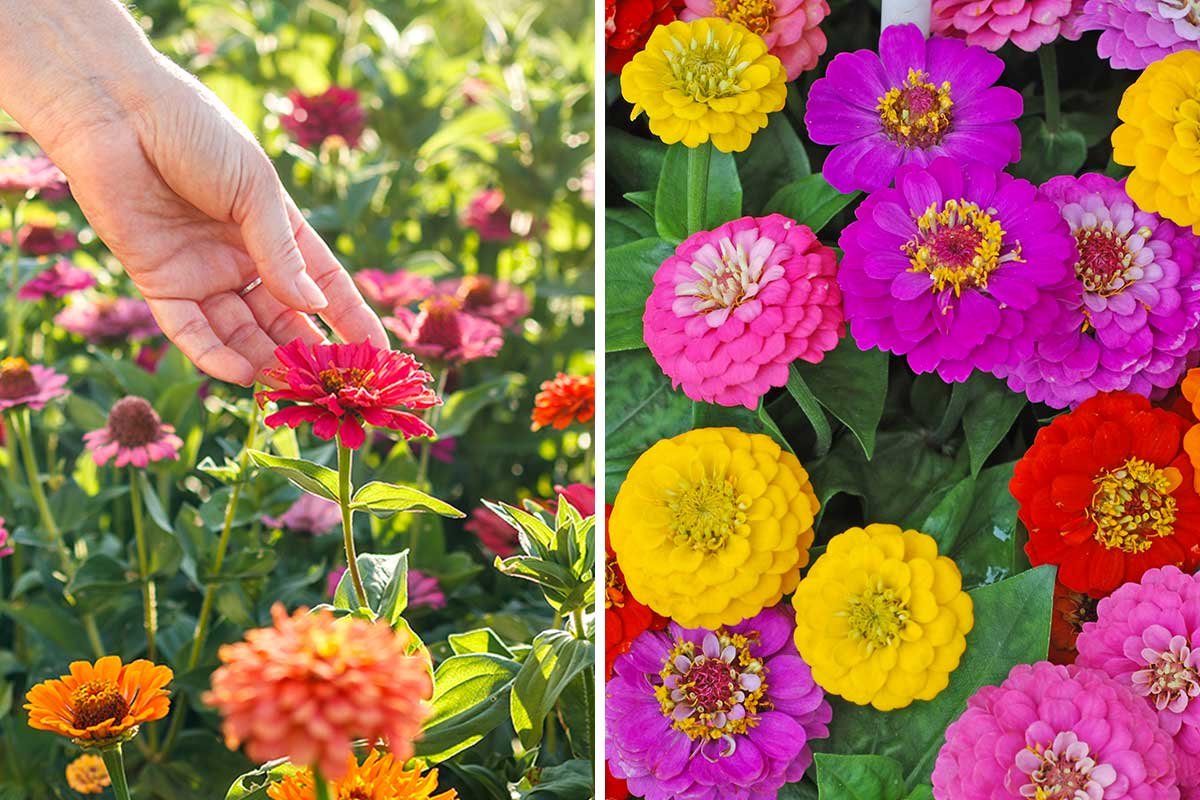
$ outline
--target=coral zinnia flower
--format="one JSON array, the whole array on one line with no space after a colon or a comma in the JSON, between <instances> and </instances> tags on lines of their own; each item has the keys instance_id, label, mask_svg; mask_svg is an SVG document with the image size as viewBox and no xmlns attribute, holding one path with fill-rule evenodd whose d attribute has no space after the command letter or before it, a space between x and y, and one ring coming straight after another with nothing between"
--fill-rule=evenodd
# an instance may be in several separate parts
<instances>
[{"instance_id":1,"label":"coral zinnia flower","mask_svg":"<svg viewBox=\"0 0 1200 800\"><path fill-rule=\"evenodd\" d=\"M480 191L471 200L459 219L464 226L475 229L483 241L506 241L512 238L512 213L505 205L505 196L502 190L493 188Z\"/></svg>"},{"instance_id":2,"label":"coral zinnia flower","mask_svg":"<svg viewBox=\"0 0 1200 800\"><path fill-rule=\"evenodd\" d=\"M503 344L501 328L491 321L462 312L459 301L452 297L436 297L422 303L418 314L404 308L396 308L393 316L383 318L384 326L397 336L402 345L420 358L449 365L459 365L481 358L497 356Z\"/></svg>"},{"instance_id":3,"label":"coral zinnia flower","mask_svg":"<svg viewBox=\"0 0 1200 800\"><path fill-rule=\"evenodd\" d=\"M680 12L680 20L691 21L707 17L719 17L740 24L762 37L771 54L779 58L785 68L788 81L794 80L803 72L814 68L827 46L826 36L818 25L831 12L826 0L692 0L686 0L686 7Z\"/></svg>"},{"instance_id":4,"label":"coral zinnia flower","mask_svg":"<svg viewBox=\"0 0 1200 800\"><path fill-rule=\"evenodd\" d=\"M25 254L36 256L50 255L72 251L78 247L78 240L74 232L68 231L59 232L55 225L23 225L18 232L18 248ZM0 243L11 246L12 240L11 231L0 232Z\"/></svg>"},{"instance_id":5,"label":"coral zinnia flower","mask_svg":"<svg viewBox=\"0 0 1200 800\"><path fill-rule=\"evenodd\" d=\"M55 324L93 344L101 345L156 337L162 333L148 305L144 300L125 297L102 297L91 301L78 298L55 316Z\"/></svg>"},{"instance_id":6,"label":"coral zinnia flower","mask_svg":"<svg viewBox=\"0 0 1200 800\"><path fill-rule=\"evenodd\" d=\"M658 442L636 459L618 493L608 530L612 549L621 566L629 590L651 609L684 625L711 627L736 624L775 604L795 587L814 537L812 525L819 506L808 475L795 456L782 450L770 437L727 428L700 428Z\"/></svg>"},{"instance_id":7,"label":"coral zinnia flower","mask_svg":"<svg viewBox=\"0 0 1200 800\"><path fill-rule=\"evenodd\" d=\"M529 299L520 288L506 281L501 281L485 275L471 275L439 282L436 287L438 292L454 296L461 301L461 307L464 312L489 320L503 328L514 327L530 314L531 306Z\"/></svg>"},{"instance_id":8,"label":"coral zinnia flower","mask_svg":"<svg viewBox=\"0 0 1200 800\"><path fill-rule=\"evenodd\" d=\"M49 400L69 393L65 388L67 377L49 368L39 365L31 365L22 357L6 357L0 361L0 411L25 405L34 410L43 408Z\"/></svg>"},{"instance_id":9,"label":"coral zinnia flower","mask_svg":"<svg viewBox=\"0 0 1200 800\"><path fill-rule=\"evenodd\" d=\"M327 440L338 437L343 446L357 450L365 441L364 423L400 431L405 438L435 435L433 429L418 417L397 408L417 410L430 408L442 402L426 384L433 379L410 354L377 348L369 343L309 345L298 339L276 349L275 354L283 366L268 371L269 375L287 383L287 389L260 392L256 396L260 403L267 400L295 402L268 416L264 421L271 428L287 425L294 428L311 421L314 436Z\"/></svg>"},{"instance_id":10,"label":"coral zinnia flower","mask_svg":"<svg viewBox=\"0 0 1200 800\"><path fill-rule=\"evenodd\" d=\"M835 536L798 586L792 601L797 613L796 643L800 653L812 667L815 680L828 691L859 705L869 704L882 711L905 707L915 700L933 700L948 684L950 674L957 668L974 622L972 598L962 589L960 568L948 557L938 555L936 542L930 535L888 524L872 524L864 528L852 528Z\"/></svg>"},{"instance_id":11,"label":"coral zinnia flower","mask_svg":"<svg viewBox=\"0 0 1200 800\"><path fill-rule=\"evenodd\" d=\"M541 384L541 391L535 396L532 429L535 431L550 425L556 429L564 429L574 422L585 424L593 419L595 412L595 375L574 376L559 372L554 379Z\"/></svg>"},{"instance_id":12,"label":"coral zinnia flower","mask_svg":"<svg viewBox=\"0 0 1200 800\"><path fill-rule=\"evenodd\" d=\"M1149 569L1173 563L1191 572L1200 564L1200 501L1193 483L1193 468L1181 444L1190 422L1175 413L1152 407L1145 397L1124 392L1098 394L1040 430L1029 450L1017 464L1009 489L1019 504L1019 517L1030 533L1026 551L1033 565L1058 564L1058 579L1069 589L1101 598L1125 582L1136 581Z\"/></svg>"},{"instance_id":13,"label":"coral zinnia flower","mask_svg":"<svg viewBox=\"0 0 1200 800\"><path fill-rule=\"evenodd\" d=\"M422 775L420 764L408 770L402 761L397 761L392 754L372 749L360 766L353 753L348 755L345 774L334 783L332 797L342 800L453 800L459 797L454 789L434 795L437 789L438 772L435 768ZM317 794L313 771L302 769L267 787L267 797L271 800L316 800Z\"/></svg>"},{"instance_id":14,"label":"coral zinnia flower","mask_svg":"<svg viewBox=\"0 0 1200 800\"><path fill-rule=\"evenodd\" d=\"M1158 214L1200 234L1200 50L1185 50L1171 55L1150 65L1125 92L1117 112L1122 124L1112 133L1113 159L1118 164L1134 167L1125 184L1127 192L1140 209Z\"/></svg>"},{"instance_id":15,"label":"coral zinnia flower","mask_svg":"<svg viewBox=\"0 0 1200 800\"><path fill-rule=\"evenodd\" d=\"M915 24L887 27L881 34L878 54L868 50L840 53L829 63L825 77L812 84L804 121L813 142L835 146L821 168L826 181L842 192L879 190L891 184L899 167L909 164L926 167L937 157L950 156L960 163L979 162L998 170L1020 158L1020 135L1015 122L1024 109L1021 95L1011 88L994 85L1003 70L1003 60L981 48L969 46L958 40L937 37L927 40Z\"/></svg>"},{"instance_id":16,"label":"coral zinnia flower","mask_svg":"<svg viewBox=\"0 0 1200 800\"><path fill-rule=\"evenodd\" d=\"M651 131L669 145L680 142L693 149L709 141L722 152L743 152L749 145L753 133L767 125L767 114L783 109L786 97L786 76L780 59L768 53L763 38L738 24L718 18L706 18L692 22L674 21L653 31L646 45L622 71L620 80L623 97L633 105L631 120L646 112Z\"/></svg>"},{"instance_id":17,"label":"coral zinnia flower","mask_svg":"<svg viewBox=\"0 0 1200 800\"><path fill-rule=\"evenodd\" d=\"M1056 581L1053 600L1048 657L1051 662L1057 664L1068 664L1075 663L1077 656L1076 640L1085 623L1095 620L1097 601L1085 594L1072 591Z\"/></svg>"},{"instance_id":18,"label":"coral zinnia flower","mask_svg":"<svg viewBox=\"0 0 1200 800\"><path fill-rule=\"evenodd\" d=\"M224 719L222 728L227 746L233 749L244 743L251 759L260 762L288 756L294 765L316 767L327 779L338 780L347 774L354 740L364 738L371 744L382 738L402 762L412 756L412 745L430 711L425 701L433 695L427 657L407 653L411 637L403 630L394 631L388 625L355 618L336 619L328 609L310 613L302 607L289 617L281 603L272 606L273 627L248 631L243 642L222 646L218 653L223 665L212 674L212 690L204 696L204 702L219 709Z\"/></svg>"},{"instance_id":19,"label":"coral zinnia flower","mask_svg":"<svg viewBox=\"0 0 1200 800\"><path fill-rule=\"evenodd\" d=\"M605 661L606 679L611 678L613 665L616 657L628 651L634 640L646 630L661 630L666 627L668 620L637 600L626 586L623 574L610 545L606 540L605 573ZM606 510L606 521L611 511L610 506Z\"/></svg>"},{"instance_id":20,"label":"coral zinnia flower","mask_svg":"<svg viewBox=\"0 0 1200 800\"><path fill-rule=\"evenodd\" d=\"M365 125L366 113L359 101L359 94L355 90L332 85L325 92L308 97L297 90L289 92L288 97L293 107L290 113L281 117L280 122L283 128L296 139L301 146L310 149L319 147L328 139L335 137L339 138L352 148L357 147Z\"/></svg>"},{"instance_id":21,"label":"coral zinnia flower","mask_svg":"<svg viewBox=\"0 0 1200 800\"><path fill-rule=\"evenodd\" d=\"M683 0L605 0L605 12L606 70L613 74L619 74L624 66L639 52L643 49L651 33L656 27L670 23L676 19L677 11L683 4Z\"/></svg>"},{"instance_id":22,"label":"coral zinnia flower","mask_svg":"<svg viewBox=\"0 0 1200 800\"><path fill-rule=\"evenodd\" d=\"M142 398L128 395L115 403L109 413L106 427L84 434L84 441L96 464L104 465L115 456L117 468L131 464L143 468L154 462L178 459L183 442L175 433L174 426L164 423L149 402Z\"/></svg>"},{"instance_id":23,"label":"coral zinnia flower","mask_svg":"<svg viewBox=\"0 0 1200 800\"><path fill-rule=\"evenodd\" d=\"M280 517L263 516L262 520L268 527L315 535L327 534L341 524L341 509L337 502L313 494L305 493L297 500Z\"/></svg>"},{"instance_id":24,"label":"coral zinnia flower","mask_svg":"<svg viewBox=\"0 0 1200 800\"><path fill-rule=\"evenodd\" d=\"M1111 66L1116 69L1142 70L1154 62L1172 53L1200 48L1200 7L1190 0L1088 0L1072 24L1068 38L1078 39L1085 31L1100 31L1097 47L1098 56L1109 60Z\"/></svg>"},{"instance_id":25,"label":"coral zinnia flower","mask_svg":"<svg viewBox=\"0 0 1200 800\"><path fill-rule=\"evenodd\" d=\"M1010 41L1022 50L1032 52L1056 39L1072 10L1072 0L933 0L931 26L934 34L964 37L969 44L982 46L994 52Z\"/></svg>"},{"instance_id":26,"label":"coral zinnia flower","mask_svg":"<svg viewBox=\"0 0 1200 800\"><path fill-rule=\"evenodd\" d=\"M65 175L44 155L34 157L13 157L0 159L0 197L5 196L19 198L31 193L37 193L66 181Z\"/></svg>"},{"instance_id":27,"label":"coral zinnia flower","mask_svg":"<svg viewBox=\"0 0 1200 800\"><path fill-rule=\"evenodd\" d=\"M18 290L17 297L24 300L39 300L49 297L61 298L71 293L92 287L97 281L89 271L73 266L69 261L60 260L51 266L39 273Z\"/></svg>"},{"instance_id":28,"label":"coral zinnia flower","mask_svg":"<svg viewBox=\"0 0 1200 800\"><path fill-rule=\"evenodd\" d=\"M84 753L74 760L66 767L65 776L69 786L76 791L82 794L101 794L105 788L112 784L102 757L91 753Z\"/></svg>"},{"instance_id":29,"label":"coral zinnia flower","mask_svg":"<svg viewBox=\"0 0 1200 800\"><path fill-rule=\"evenodd\" d=\"M797 359L818 364L844 334L842 296L836 280L837 267L834 252L820 243L808 227L776 213L762 218L745 217L689 236L657 270L644 315L644 338L659 367L694 401L757 409L760 398L772 388L787 384L789 365Z\"/></svg>"},{"instance_id":30,"label":"coral zinnia flower","mask_svg":"<svg viewBox=\"0 0 1200 800\"><path fill-rule=\"evenodd\" d=\"M35 685L28 691L24 708L29 711L28 726L71 738L83 748L100 747L131 738L141 724L166 717L170 707L166 685L174 678L171 668L140 659L123 666L120 656L104 656L94 664L84 661L71 662L70 674Z\"/></svg>"},{"instance_id":31,"label":"coral zinnia flower","mask_svg":"<svg viewBox=\"0 0 1200 800\"><path fill-rule=\"evenodd\" d=\"M366 269L354 273L354 280L366 298L373 304L390 310L428 297L434 293L434 282L428 277L400 270L391 273L376 269Z\"/></svg>"}]
</instances>

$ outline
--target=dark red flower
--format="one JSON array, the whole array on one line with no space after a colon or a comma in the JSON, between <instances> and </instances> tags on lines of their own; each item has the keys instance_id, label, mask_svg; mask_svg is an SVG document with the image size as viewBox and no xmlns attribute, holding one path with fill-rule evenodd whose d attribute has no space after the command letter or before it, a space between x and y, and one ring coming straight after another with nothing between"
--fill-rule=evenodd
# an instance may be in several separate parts
<instances>
[{"instance_id":1,"label":"dark red flower","mask_svg":"<svg viewBox=\"0 0 1200 800\"><path fill-rule=\"evenodd\" d=\"M442 402L426 384L432 379L411 354L377 348L369 343L308 345L297 339L276 349L275 354L283 367L266 371L269 376L287 383L289 388L258 393L257 400L288 401L293 403L268 416L264 422L270 427L288 426L295 428L306 422L312 423L314 436L328 440L338 436L342 446L357 450L365 441L363 423L400 431L405 438L436 435L432 428L415 415L398 409L425 410Z\"/></svg>"},{"instance_id":2,"label":"dark red flower","mask_svg":"<svg viewBox=\"0 0 1200 800\"><path fill-rule=\"evenodd\" d=\"M397 336L402 345L419 357L444 364L463 364L477 359L496 356L503 344L501 328L493 322L461 311L459 301L452 297L444 296L428 300L421 304L419 313L403 307L395 309L394 315L383 319L385 327Z\"/></svg>"},{"instance_id":3,"label":"dark red flower","mask_svg":"<svg viewBox=\"0 0 1200 800\"><path fill-rule=\"evenodd\" d=\"M626 586L623 575L615 555L606 539L605 578L605 667L606 681L612 676L613 664L616 658L629 650L634 639L646 630L663 630L670 620L652 611L634 598ZM612 506L606 504L605 511L606 525Z\"/></svg>"},{"instance_id":4,"label":"dark red flower","mask_svg":"<svg viewBox=\"0 0 1200 800\"><path fill-rule=\"evenodd\" d=\"M351 148L357 147L362 133L365 127L366 113L361 104L358 91L333 85L323 93L311 96L304 95L297 90L290 91L288 96L293 108L291 112L281 118L281 125L303 147L312 149L320 147L330 137L339 137Z\"/></svg>"},{"instance_id":5,"label":"dark red flower","mask_svg":"<svg viewBox=\"0 0 1200 800\"><path fill-rule=\"evenodd\" d=\"M623 68L645 45L650 35L657 26L668 24L676 19L678 11L684 4L679 0L606 0L605 9L606 68L609 73L619 74Z\"/></svg>"},{"instance_id":6,"label":"dark red flower","mask_svg":"<svg viewBox=\"0 0 1200 800\"><path fill-rule=\"evenodd\" d=\"M1183 437L1191 423L1170 411L1153 408L1145 397L1124 392L1098 394L1040 430L1031 448L1017 464L1009 488L1019 504L1019 517L1030 533L1025 549L1033 565L1058 564L1058 578L1067 589L1101 598L1125 582L1137 581L1147 569L1172 564L1192 573L1200 563L1200 500L1193 485L1193 468L1183 448Z\"/></svg>"},{"instance_id":7,"label":"dark red flower","mask_svg":"<svg viewBox=\"0 0 1200 800\"><path fill-rule=\"evenodd\" d=\"M37 301L49 297L60 298L72 293L89 288L97 283L95 278L89 271L73 266L68 260L60 260L39 273L18 290L17 296L21 299Z\"/></svg>"},{"instance_id":8,"label":"dark red flower","mask_svg":"<svg viewBox=\"0 0 1200 800\"><path fill-rule=\"evenodd\" d=\"M501 558L506 558L516 553L520 537L515 529L487 507L481 506L473 510L468 521L463 527L477 536L483 546Z\"/></svg>"},{"instance_id":9,"label":"dark red flower","mask_svg":"<svg viewBox=\"0 0 1200 800\"><path fill-rule=\"evenodd\" d=\"M615 777L610 771L606 761L605 768L605 800L628 800L629 794L627 783L624 779Z\"/></svg>"},{"instance_id":10,"label":"dark red flower","mask_svg":"<svg viewBox=\"0 0 1200 800\"><path fill-rule=\"evenodd\" d=\"M74 251L78 246L77 235L70 231L58 231L54 225L26 225L19 228L17 241L20 250L27 255L40 256ZM0 242L6 245L12 245L12 231L2 231L0 235Z\"/></svg>"},{"instance_id":11,"label":"dark red flower","mask_svg":"<svg viewBox=\"0 0 1200 800\"><path fill-rule=\"evenodd\" d=\"M1076 647L1076 640L1085 623L1095 621L1097 617L1097 601L1084 594L1074 592L1056 581L1053 601L1048 658L1052 663L1064 665L1073 664L1078 654Z\"/></svg>"}]
</instances>

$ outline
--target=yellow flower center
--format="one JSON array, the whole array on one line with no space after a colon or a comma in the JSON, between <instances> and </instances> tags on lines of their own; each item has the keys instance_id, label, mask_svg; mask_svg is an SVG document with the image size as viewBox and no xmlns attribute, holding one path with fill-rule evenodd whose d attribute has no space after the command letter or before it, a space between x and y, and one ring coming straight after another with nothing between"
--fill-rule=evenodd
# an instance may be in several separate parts
<instances>
[{"instance_id":1,"label":"yellow flower center","mask_svg":"<svg viewBox=\"0 0 1200 800\"><path fill-rule=\"evenodd\" d=\"M16 357L8 357L0 360L0 399L13 400L36 393L37 389L37 384L28 363L24 358Z\"/></svg>"},{"instance_id":2,"label":"yellow flower center","mask_svg":"<svg viewBox=\"0 0 1200 800\"><path fill-rule=\"evenodd\" d=\"M862 594L848 599L848 609L840 614L847 616L851 639L863 641L869 653L876 649L889 647L908 623L909 615L907 603L892 589L879 582L874 588L870 588Z\"/></svg>"},{"instance_id":3,"label":"yellow flower center","mask_svg":"<svg viewBox=\"0 0 1200 800\"><path fill-rule=\"evenodd\" d=\"M323 387L327 392L335 393L346 387L353 388L360 388L367 382L374 377L373 371L356 368L345 369L333 367L319 372Z\"/></svg>"},{"instance_id":4,"label":"yellow flower center","mask_svg":"<svg viewBox=\"0 0 1200 800\"><path fill-rule=\"evenodd\" d=\"M686 484L678 491L669 493L667 506L671 514L670 529L674 535L674 543L681 545L686 545L698 550L715 551L722 549L737 527L745 523L747 505L737 498L732 482L726 479L704 478L695 484Z\"/></svg>"},{"instance_id":5,"label":"yellow flower center","mask_svg":"<svg viewBox=\"0 0 1200 800\"><path fill-rule=\"evenodd\" d=\"M1176 500L1169 495L1182 483L1182 474L1173 467L1161 468L1137 458L1130 458L1119 468L1102 473L1094 479L1096 489L1088 514L1096 526L1095 539L1109 549L1119 549L1128 553L1141 553L1151 548L1153 539L1172 535L1176 514Z\"/></svg>"},{"instance_id":6,"label":"yellow flower center","mask_svg":"<svg viewBox=\"0 0 1200 800\"><path fill-rule=\"evenodd\" d=\"M121 693L117 685L110 680L97 679L78 686L70 695L70 705L73 715L73 726L82 730L110 720L120 721L128 714L130 707L129 703Z\"/></svg>"},{"instance_id":7,"label":"yellow flower center","mask_svg":"<svg viewBox=\"0 0 1200 800\"><path fill-rule=\"evenodd\" d=\"M776 11L775 4L770 0L715 0L713 14L743 25L751 31L761 36L769 31Z\"/></svg>"},{"instance_id":8,"label":"yellow flower center","mask_svg":"<svg viewBox=\"0 0 1200 800\"><path fill-rule=\"evenodd\" d=\"M710 29L705 40L692 39L686 42L672 38L673 47L663 51L672 75L670 86L698 103L706 103L711 100L733 96L743 92L740 82L741 75L751 62L738 60L739 46L730 47L719 40Z\"/></svg>"},{"instance_id":9,"label":"yellow flower center","mask_svg":"<svg viewBox=\"0 0 1200 800\"><path fill-rule=\"evenodd\" d=\"M950 97L951 84L947 81L938 86L928 82L928 74L911 68L902 86L892 88L883 96L879 97L877 107L885 133L895 141L907 147L926 148L938 144L950 127L953 102Z\"/></svg>"},{"instance_id":10,"label":"yellow flower center","mask_svg":"<svg viewBox=\"0 0 1200 800\"><path fill-rule=\"evenodd\" d=\"M750 654L749 647L758 640L757 633L735 634L721 628L707 634L699 646L690 641L677 641L665 659L659 674L663 682L654 688L663 715L672 720L673 726L695 740L724 740L727 750L720 755L730 755L735 745L733 737L758 724L758 714L773 708L765 696L767 689L764 662Z\"/></svg>"},{"instance_id":11,"label":"yellow flower center","mask_svg":"<svg viewBox=\"0 0 1200 800\"><path fill-rule=\"evenodd\" d=\"M1020 242L1007 253L1001 254L1005 233L999 221L992 219L993 209L984 210L971 201L950 199L940 207L934 203L917 219L918 233L901 248L912 264L909 271L929 273L931 280L931 291L938 293L951 286L956 296L961 295L963 287L986 289L989 276L1004 262L1022 261Z\"/></svg>"}]
</instances>

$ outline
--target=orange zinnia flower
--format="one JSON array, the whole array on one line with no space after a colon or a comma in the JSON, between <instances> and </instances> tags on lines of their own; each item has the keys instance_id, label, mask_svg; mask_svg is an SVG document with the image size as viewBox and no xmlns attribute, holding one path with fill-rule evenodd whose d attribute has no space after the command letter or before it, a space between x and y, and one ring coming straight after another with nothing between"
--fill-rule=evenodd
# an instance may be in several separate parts
<instances>
[{"instance_id":1,"label":"orange zinnia flower","mask_svg":"<svg viewBox=\"0 0 1200 800\"><path fill-rule=\"evenodd\" d=\"M66 767L65 776L70 787L81 794L101 794L104 788L112 784L102 757L89 753L85 753L73 761Z\"/></svg>"},{"instance_id":2,"label":"orange zinnia flower","mask_svg":"<svg viewBox=\"0 0 1200 800\"><path fill-rule=\"evenodd\" d=\"M420 765L408 770L390 754L372 750L360 767L353 754L349 755L346 774L336 782L333 797L360 800L455 800L459 796L454 789L435 795L438 774L436 768L422 775ZM269 800L316 800L316 789L312 770L304 769L287 777L281 782L268 786L267 793Z\"/></svg>"},{"instance_id":3,"label":"orange zinnia flower","mask_svg":"<svg viewBox=\"0 0 1200 800\"><path fill-rule=\"evenodd\" d=\"M71 738L82 747L99 747L132 738L140 724L164 718L170 710L168 692L165 688L174 676L170 668L141 659L123 666L119 656L105 656L94 664L84 661L71 662L69 675L43 682L31 688L26 696L30 727L53 732Z\"/></svg>"},{"instance_id":4,"label":"orange zinnia flower","mask_svg":"<svg viewBox=\"0 0 1200 800\"><path fill-rule=\"evenodd\" d=\"M552 426L557 429L564 429L573 422L586 423L593 419L595 412L595 376L573 376L562 373L558 373L554 380L543 382L540 391L535 398L532 429L536 431L546 426Z\"/></svg>"}]
</instances>

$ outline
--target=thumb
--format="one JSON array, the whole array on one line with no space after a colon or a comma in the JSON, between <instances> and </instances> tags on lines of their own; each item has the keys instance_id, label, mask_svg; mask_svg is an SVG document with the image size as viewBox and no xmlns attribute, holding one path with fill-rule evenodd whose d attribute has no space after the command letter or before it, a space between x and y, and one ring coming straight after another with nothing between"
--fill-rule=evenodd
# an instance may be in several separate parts
<instances>
[{"instance_id":1,"label":"thumb","mask_svg":"<svg viewBox=\"0 0 1200 800\"><path fill-rule=\"evenodd\" d=\"M306 264L296 243L295 233L286 210L286 194L271 164L264 154L245 170L249 178L238 198L244 199L235 212L235 221L240 225L245 248L253 261L265 287L280 303L300 311L314 314L329 305L325 294L307 273Z\"/></svg>"}]
</instances>

